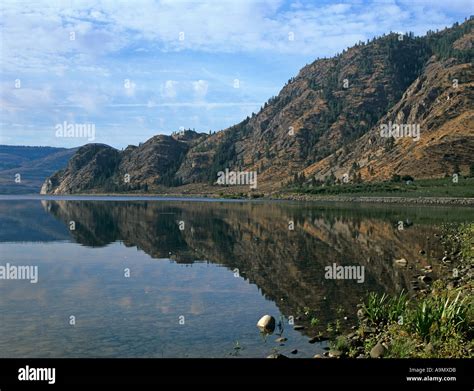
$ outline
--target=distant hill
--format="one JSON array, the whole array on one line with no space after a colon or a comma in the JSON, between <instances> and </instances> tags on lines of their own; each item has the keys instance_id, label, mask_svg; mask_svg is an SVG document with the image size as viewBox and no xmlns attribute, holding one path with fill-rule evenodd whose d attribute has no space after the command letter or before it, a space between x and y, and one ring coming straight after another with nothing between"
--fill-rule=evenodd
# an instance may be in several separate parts
<instances>
[{"instance_id":1,"label":"distant hill","mask_svg":"<svg viewBox=\"0 0 474 391\"><path fill-rule=\"evenodd\" d=\"M284 86L278 95L269 99L258 113L229 128L211 135L188 134L191 140L179 140L170 136L156 136L137 147L130 147L122 153L108 146L87 145L79 150L66 169L54 174L43 186L43 193L62 194L88 192L125 192L129 191L185 193L220 192L227 189L214 185L218 172L226 170L258 172L258 191L269 192L278 191L297 179L306 183L373 182L386 180L392 177L409 175L415 178L438 178L455 173L467 174L474 163L474 17L462 23L418 38L409 33L403 35L392 33L356 45L331 58L317 60L306 66ZM399 125L411 131L419 131L419 137L383 136L379 130L388 125ZM124 183L124 174L129 174L130 182Z\"/></svg>"},{"instance_id":2,"label":"distant hill","mask_svg":"<svg viewBox=\"0 0 474 391\"><path fill-rule=\"evenodd\" d=\"M104 144L88 144L78 149L65 168L57 172L46 180L41 190L42 193L73 193L85 191L109 192L148 191L155 186L175 186L181 184L180 179L175 174L190 148L209 136L205 134L187 130L170 136L164 135L155 136L138 146L131 145L121 151Z\"/></svg>"},{"instance_id":3,"label":"distant hill","mask_svg":"<svg viewBox=\"0 0 474 391\"><path fill-rule=\"evenodd\" d=\"M69 160L77 150L77 148L68 149L64 148L25 146L20 146L0 145L0 194L16 194L39 193L41 186L47 177L48 177L58 170L66 166ZM20 174L20 181L18 184L15 180L17 174Z\"/></svg>"}]
</instances>

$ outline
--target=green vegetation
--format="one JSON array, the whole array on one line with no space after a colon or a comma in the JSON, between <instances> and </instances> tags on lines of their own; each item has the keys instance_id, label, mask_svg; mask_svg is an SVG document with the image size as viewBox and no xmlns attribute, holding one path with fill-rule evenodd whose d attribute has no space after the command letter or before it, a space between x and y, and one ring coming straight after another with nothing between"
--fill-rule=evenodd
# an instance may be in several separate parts
<instances>
[{"instance_id":1,"label":"green vegetation","mask_svg":"<svg viewBox=\"0 0 474 391\"><path fill-rule=\"evenodd\" d=\"M464 259L469 259L474 260L474 223L467 223L459 226L457 231L460 237L460 252Z\"/></svg>"},{"instance_id":2,"label":"green vegetation","mask_svg":"<svg viewBox=\"0 0 474 391\"><path fill-rule=\"evenodd\" d=\"M343 357L429 358L474 358L474 302L472 278L470 272L474 258L474 222L442 224L441 242L449 257L450 270L446 270L438 279L424 289L410 297L404 291L397 296L391 296L384 293L371 292L360 306L358 313L359 323L356 331L345 336L335 337L330 343L331 348L340 351ZM332 325L327 331L334 332Z\"/></svg>"},{"instance_id":3,"label":"green vegetation","mask_svg":"<svg viewBox=\"0 0 474 391\"><path fill-rule=\"evenodd\" d=\"M391 181L363 183L349 183L327 184L329 183L318 184L306 183L302 184L298 176L298 183L293 182L288 186L287 191L295 193L320 195L373 196L428 197L474 197L474 177L459 177L458 183L454 183L452 178L426 179L413 180L412 177L406 176L402 178L398 176L394 176ZM401 179L405 179L404 183Z\"/></svg>"},{"instance_id":4,"label":"green vegetation","mask_svg":"<svg viewBox=\"0 0 474 391\"><path fill-rule=\"evenodd\" d=\"M474 55L474 48L459 50L453 47L453 43L464 35L472 31L474 23L474 19L470 18L468 22L460 26L458 22L455 22L452 29L446 29L438 33L430 31L427 32L427 44L432 52L437 55L439 59L455 58L463 62L471 62Z\"/></svg>"},{"instance_id":5,"label":"green vegetation","mask_svg":"<svg viewBox=\"0 0 474 391\"><path fill-rule=\"evenodd\" d=\"M454 298L447 295L437 296L428 298L419 303L413 311L409 315L409 325L412 331L418 334L425 341L429 341L434 338L443 338L460 333L467 332L469 324L469 307L467 297L460 299L461 293L459 292Z\"/></svg>"},{"instance_id":6,"label":"green vegetation","mask_svg":"<svg viewBox=\"0 0 474 391\"><path fill-rule=\"evenodd\" d=\"M231 127L228 131L224 132L220 143L218 143L212 162L211 167L205 175L207 180L212 183L216 180L218 172L237 165L237 154L235 148L236 141L244 137L249 133L250 129L247 125L250 119L248 116L245 120L238 124Z\"/></svg>"},{"instance_id":7,"label":"green vegetation","mask_svg":"<svg viewBox=\"0 0 474 391\"><path fill-rule=\"evenodd\" d=\"M455 358L474 358L474 297L472 293L472 277L468 272L474 258L474 222L443 225L442 243L448 254L452 254L453 270L442 275L439 280L435 281L427 292L409 299L403 293L398 297L392 298L384 294L370 293L366 301L361 307L360 333L370 325L377 331L364 341L364 350L367 355L378 342L383 341L386 347L383 357L400 358L432 357ZM462 275L458 275L458 270L462 270ZM452 277L454 269L457 274Z\"/></svg>"},{"instance_id":8,"label":"green vegetation","mask_svg":"<svg viewBox=\"0 0 474 391\"><path fill-rule=\"evenodd\" d=\"M314 317L312 317L310 323L312 327L317 327L319 325L320 321L318 318Z\"/></svg>"},{"instance_id":9,"label":"green vegetation","mask_svg":"<svg viewBox=\"0 0 474 391\"><path fill-rule=\"evenodd\" d=\"M166 168L157 182L157 184L169 187L175 187L183 185L182 178L175 175L181 165L185 157L185 152L182 152L177 160L171 162L169 166Z\"/></svg>"},{"instance_id":10,"label":"green vegetation","mask_svg":"<svg viewBox=\"0 0 474 391\"><path fill-rule=\"evenodd\" d=\"M336 350L343 352L347 351L348 350L350 345L348 340L347 337L343 336L338 336L335 340L330 342L329 344L331 348L331 349Z\"/></svg>"},{"instance_id":11,"label":"green vegetation","mask_svg":"<svg viewBox=\"0 0 474 391\"><path fill-rule=\"evenodd\" d=\"M443 224L443 229L444 235L442 240L444 245L452 250L451 252L459 255L464 259L474 261L474 223L472 222L473 218L472 217L465 220L470 222Z\"/></svg>"},{"instance_id":12,"label":"green vegetation","mask_svg":"<svg viewBox=\"0 0 474 391\"><path fill-rule=\"evenodd\" d=\"M244 348L237 339L233 344L233 348L229 355L236 357L238 357L240 354L243 349L244 351Z\"/></svg>"},{"instance_id":13,"label":"green vegetation","mask_svg":"<svg viewBox=\"0 0 474 391\"><path fill-rule=\"evenodd\" d=\"M319 72L315 72L315 77L308 77L308 87L321 96L325 103L320 112L306 117L296 136L301 147L300 157L309 164L321 160L336 150L338 146L329 146L319 145L319 141L328 131L334 123L343 118L346 124L347 131L343 132L339 147L358 138L374 126L384 113L396 103L410 84L421 74L428 59L434 54L441 59L452 57L465 62L471 59L473 50L456 50L452 45L458 38L472 30L472 21L462 25L456 24L452 28L438 32L430 32L427 36L417 37L411 32L402 35L391 33L356 45L355 57L351 60L357 70L356 77L350 77L350 83L345 88L343 81L346 77L344 71L347 67L347 56L342 53L331 59L318 59L322 68L327 68L327 74L322 81L319 77ZM214 180L218 171L239 165L239 157L235 149L235 143L239 140L245 139L250 132L255 131L256 125L247 117L244 121L228 129L223 135L218 145L210 168L202 179ZM264 132L268 126L271 118L291 102L294 97L288 94L281 93L277 96L271 97L261 109L266 111L266 118L259 123L260 130ZM365 89L368 76L377 78L372 83L386 86L377 90L377 98L365 104L363 110L353 110L353 94ZM265 145L269 146L273 140L273 132L266 132ZM273 157L271 149L266 149L264 155L267 161ZM386 147L389 151L393 146L394 139L388 139ZM457 78L469 77L459 74ZM295 80L289 80L289 85ZM356 92L346 93L347 90Z\"/></svg>"},{"instance_id":14,"label":"green vegetation","mask_svg":"<svg viewBox=\"0 0 474 391\"><path fill-rule=\"evenodd\" d=\"M409 338L405 335L397 335L392 341L389 350L388 354L386 356L389 358L408 358L412 357L416 349L416 345L415 341Z\"/></svg>"},{"instance_id":15,"label":"green vegetation","mask_svg":"<svg viewBox=\"0 0 474 391\"><path fill-rule=\"evenodd\" d=\"M423 298L419 301L409 300L403 295L397 298L389 298L385 294L381 295L371 293L367 301L363 306L363 312L368 321L383 331L375 337L366 341L366 347L368 351L381 339L390 341L387 357L423 357L433 355L434 350L439 357L472 357L474 346L472 339L473 313L473 298L460 289L450 291L443 289L439 291L433 291L431 295Z\"/></svg>"},{"instance_id":16,"label":"green vegetation","mask_svg":"<svg viewBox=\"0 0 474 391\"><path fill-rule=\"evenodd\" d=\"M407 300L407 295L403 292L397 297L391 298L385 294L379 295L374 292L370 293L366 304L363 305L363 310L370 323L375 324L386 323L396 321L403 315L406 309Z\"/></svg>"}]
</instances>

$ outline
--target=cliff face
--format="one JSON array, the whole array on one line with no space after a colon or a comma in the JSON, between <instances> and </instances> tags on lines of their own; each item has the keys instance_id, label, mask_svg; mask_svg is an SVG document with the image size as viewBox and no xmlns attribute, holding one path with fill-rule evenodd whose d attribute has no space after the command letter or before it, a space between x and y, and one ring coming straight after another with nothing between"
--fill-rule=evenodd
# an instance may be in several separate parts
<instances>
[{"instance_id":1,"label":"cliff face","mask_svg":"<svg viewBox=\"0 0 474 391\"><path fill-rule=\"evenodd\" d=\"M464 174L474 162L473 105L474 100L473 83L473 18L460 25L421 37L391 34L355 46L332 58L318 60L306 66L286 84L278 95L269 99L258 113L227 129L209 136L189 133L182 139L172 136L156 136L138 147L130 147L116 156L114 152L104 149L97 158L87 152L92 161L76 171L71 167L49 179L41 191L55 194L85 191L123 191L130 190L159 191L164 186L185 186L172 191L179 192L191 187L197 191L216 181L220 170L257 171L259 190L272 191L284 185L297 173L305 172L306 178L342 177L347 173L350 178L356 175L366 181L387 179L394 174L408 174L417 178L438 177L453 173L456 167ZM419 131L419 137L385 137L380 134L381 126L391 124L412 127ZM121 183L121 176L130 175L128 187ZM107 179L93 181L91 175ZM95 146L85 146L91 150L96 151ZM103 164L102 157L111 161ZM222 191L216 185L214 191ZM86 181L81 185L83 174Z\"/></svg>"},{"instance_id":2,"label":"cliff face","mask_svg":"<svg viewBox=\"0 0 474 391\"><path fill-rule=\"evenodd\" d=\"M474 100L474 70L471 64L460 64L452 59L438 61L432 56L423 73L407 89L398 103L384 115L372 129L357 140L346 147L341 148L328 157L308 167L305 171L307 177L313 176L320 179L332 174L337 178L342 178L346 173L350 177L360 173L362 180L367 181L389 179L393 174L410 175L420 178L440 177L460 171L466 173L474 160L474 113L472 109ZM417 130L410 137L390 138L381 136L384 126L409 125L412 130L415 125Z\"/></svg>"},{"instance_id":3,"label":"cliff face","mask_svg":"<svg viewBox=\"0 0 474 391\"><path fill-rule=\"evenodd\" d=\"M208 136L190 131L186 131L182 133L169 136L161 135L155 136L139 146L130 146L121 151L103 144L88 144L80 148L70 160L66 168L57 172L45 181L41 190L41 194L70 194L84 192L106 192L140 190L147 191L149 185L161 184L166 186L176 184L174 174L190 147L200 140Z\"/></svg>"}]
</instances>

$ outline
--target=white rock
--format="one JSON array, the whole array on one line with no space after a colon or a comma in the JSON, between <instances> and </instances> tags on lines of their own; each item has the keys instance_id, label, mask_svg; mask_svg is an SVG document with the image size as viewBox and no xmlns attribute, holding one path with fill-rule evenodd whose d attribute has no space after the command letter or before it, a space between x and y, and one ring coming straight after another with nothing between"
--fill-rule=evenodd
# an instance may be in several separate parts
<instances>
[{"instance_id":1,"label":"white rock","mask_svg":"<svg viewBox=\"0 0 474 391\"><path fill-rule=\"evenodd\" d=\"M257 323L257 327L263 332L265 332L270 333L274 331L275 327L275 318L272 316L268 315L264 315Z\"/></svg>"},{"instance_id":2,"label":"white rock","mask_svg":"<svg viewBox=\"0 0 474 391\"><path fill-rule=\"evenodd\" d=\"M395 260L395 264L399 266L405 267L407 264L407 260L403 258L397 260Z\"/></svg>"}]
</instances>

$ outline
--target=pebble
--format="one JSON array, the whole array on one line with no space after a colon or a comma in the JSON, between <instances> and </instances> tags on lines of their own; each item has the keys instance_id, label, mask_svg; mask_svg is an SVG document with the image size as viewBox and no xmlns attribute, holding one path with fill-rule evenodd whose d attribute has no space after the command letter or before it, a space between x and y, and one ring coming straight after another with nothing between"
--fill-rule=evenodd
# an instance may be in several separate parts
<instances>
[{"instance_id":1,"label":"pebble","mask_svg":"<svg viewBox=\"0 0 474 391\"><path fill-rule=\"evenodd\" d=\"M422 282L427 283L431 282L432 280L432 278L428 276L420 276L419 278Z\"/></svg>"},{"instance_id":2,"label":"pebble","mask_svg":"<svg viewBox=\"0 0 474 391\"><path fill-rule=\"evenodd\" d=\"M407 260L403 258L400 259L396 260L395 259L395 264L399 266L404 267L407 265Z\"/></svg>"},{"instance_id":3,"label":"pebble","mask_svg":"<svg viewBox=\"0 0 474 391\"><path fill-rule=\"evenodd\" d=\"M383 357L384 354L386 349L385 348L379 341L371 350L370 353L370 357L373 358L378 358Z\"/></svg>"},{"instance_id":4,"label":"pebble","mask_svg":"<svg viewBox=\"0 0 474 391\"><path fill-rule=\"evenodd\" d=\"M338 350L330 350L328 354L329 356L329 357L333 358L337 358L341 356L342 356L342 352Z\"/></svg>"}]
</instances>

